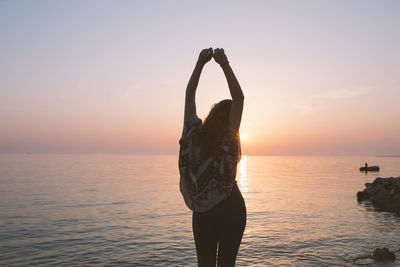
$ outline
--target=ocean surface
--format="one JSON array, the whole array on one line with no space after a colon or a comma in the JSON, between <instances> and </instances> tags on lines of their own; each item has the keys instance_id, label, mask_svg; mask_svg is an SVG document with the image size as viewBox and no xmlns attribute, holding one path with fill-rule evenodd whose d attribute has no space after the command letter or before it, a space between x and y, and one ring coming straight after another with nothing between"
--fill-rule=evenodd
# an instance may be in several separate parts
<instances>
[{"instance_id":1,"label":"ocean surface","mask_svg":"<svg viewBox=\"0 0 400 267\"><path fill-rule=\"evenodd\" d=\"M197 262L192 230L191 212L185 205L179 191L179 178L177 156L169 155L158 156L144 155L22 155L0 154L0 266L101 266L105 265L126 266L196 266ZM395 214L375 210L369 205L357 203L356 192L365 188L364 183L373 181L377 177L400 177L400 158L368 157L280 157L244 156L238 167L237 182L244 196L247 208L247 223L237 260L237 266L369 266L400 266L400 261L378 265L366 257L373 248L385 246L397 252L400 248L400 217ZM357 171L366 161L371 165L381 165L380 173L364 173ZM396 256L400 258L400 250Z\"/></svg>"}]
</instances>

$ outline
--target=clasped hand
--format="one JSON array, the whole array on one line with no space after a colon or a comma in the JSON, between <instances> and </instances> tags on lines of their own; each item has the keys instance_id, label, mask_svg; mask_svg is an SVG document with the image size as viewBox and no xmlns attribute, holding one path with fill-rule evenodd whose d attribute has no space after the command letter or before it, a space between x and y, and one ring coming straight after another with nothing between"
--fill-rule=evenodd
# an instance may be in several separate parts
<instances>
[{"instance_id":1,"label":"clasped hand","mask_svg":"<svg viewBox=\"0 0 400 267\"><path fill-rule=\"evenodd\" d=\"M208 62L210 61L212 57L213 57L216 62L221 66L227 63L229 63L226 55L223 48L216 48L214 51L210 46L210 48L202 50L199 55L198 62L201 66L203 66Z\"/></svg>"}]
</instances>

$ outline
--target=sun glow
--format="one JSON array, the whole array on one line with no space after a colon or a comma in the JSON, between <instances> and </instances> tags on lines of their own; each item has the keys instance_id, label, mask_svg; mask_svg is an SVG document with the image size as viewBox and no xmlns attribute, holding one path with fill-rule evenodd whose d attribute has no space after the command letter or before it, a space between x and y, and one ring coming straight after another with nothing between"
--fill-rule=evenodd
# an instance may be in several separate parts
<instances>
[{"instance_id":1,"label":"sun glow","mask_svg":"<svg viewBox=\"0 0 400 267\"><path fill-rule=\"evenodd\" d=\"M248 182L246 170L247 156L243 155L239 163L240 177L239 181L240 187L240 189L242 193L244 198L247 198L246 194L244 194L248 192Z\"/></svg>"},{"instance_id":2,"label":"sun glow","mask_svg":"<svg viewBox=\"0 0 400 267\"><path fill-rule=\"evenodd\" d=\"M247 139L247 134L245 133L240 133L240 139L244 140Z\"/></svg>"}]
</instances>

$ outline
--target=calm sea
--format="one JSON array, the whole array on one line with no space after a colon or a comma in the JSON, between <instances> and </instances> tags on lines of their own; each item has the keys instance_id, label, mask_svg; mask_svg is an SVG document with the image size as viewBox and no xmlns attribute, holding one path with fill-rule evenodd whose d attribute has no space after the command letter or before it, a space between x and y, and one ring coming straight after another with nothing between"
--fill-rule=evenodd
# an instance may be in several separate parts
<instances>
[{"instance_id":1,"label":"calm sea","mask_svg":"<svg viewBox=\"0 0 400 267\"><path fill-rule=\"evenodd\" d=\"M11 155L1 154L0 159L0 266L55 266L113 265L124 266L196 266L196 255L191 225L191 212L185 206L178 187L179 179L176 156L95 155ZM348 266L373 263L371 259L355 259L368 255L373 248L385 246L393 250L400 250L400 218L394 214L376 211L372 207L356 202L356 193L364 188L364 183L373 181L375 177L400 176L400 158L334 157L272 157L244 156L238 167L237 181L247 204L247 224L237 260L237 266ZM365 163L381 166L381 173L360 173L357 169ZM400 265L399 261L381 266Z\"/></svg>"}]
</instances>

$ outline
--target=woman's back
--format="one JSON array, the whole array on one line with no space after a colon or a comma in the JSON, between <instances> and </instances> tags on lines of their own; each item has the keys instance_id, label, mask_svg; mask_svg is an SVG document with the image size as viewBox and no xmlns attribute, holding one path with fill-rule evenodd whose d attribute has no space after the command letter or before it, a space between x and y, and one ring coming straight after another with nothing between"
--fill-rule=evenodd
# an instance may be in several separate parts
<instances>
[{"instance_id":1,"label":"woman's back","mask_svg":"<svg viewBox=\"0 0 400 267\"><path fill-rule=\"evenodd\" d=\"M202 153L202 147L194 144L201 144L198 140L202 127L201 120L194 113L185 123L181 139L179 141L180 145L179 160L179 168L181 177L180 182L180 188L186 204L191 210L200 212L209 210L218 203L229 196L233 185L235 182L237 164L240 157L240 144L237 132L230 132L220 140L212 151L207 153Z\"/></svg>"}]
</instances>

